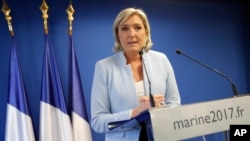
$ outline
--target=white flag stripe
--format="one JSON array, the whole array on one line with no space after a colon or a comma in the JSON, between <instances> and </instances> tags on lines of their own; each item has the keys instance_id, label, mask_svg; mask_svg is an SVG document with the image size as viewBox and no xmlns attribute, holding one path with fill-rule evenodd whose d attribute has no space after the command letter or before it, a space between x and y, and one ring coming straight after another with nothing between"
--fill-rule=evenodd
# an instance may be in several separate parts
<instances>
[{"instance_id":1,"label":"white flag stripe","mask_svg":"<svg viewBox=\"0 0 250 141\"><path fill-rule=\"evenodd\" d=\"M40 103L40 115L43 115L40 120L40 135L39 140L42 141L73 141L72 134L72 128L70 120L69 115L66 114L59 109L54 107L51 105L42 101ZM42 129L46 129L47 130L42 130Z\"/></svg>"},{"instance_id":2,"label":"white flag stripe","mask_svg":"<svg viewBox=\"0 0 250 141\"><path fill-rule=\"evenodd\" d=\"M6 126L6 130L5 141L35 141L35 136L34 138L33 130L32 121L30 116L25 114L20 111L15 107L9 104L7 104L7 113Z\"/></svg>"},{"instance_id":3,"label":"white flag stripe","mask_svg":"<svg viewBox=\"0 0 250 141\"><path fill-rule=\"evenodd\" d=\"M92 141L92 137L90 129L89 123L77 114L73 112L72 113L72 120L74 137L74 141L79 141L83 139L85 140L83 141Z\"/></svg>"}]
</instances>

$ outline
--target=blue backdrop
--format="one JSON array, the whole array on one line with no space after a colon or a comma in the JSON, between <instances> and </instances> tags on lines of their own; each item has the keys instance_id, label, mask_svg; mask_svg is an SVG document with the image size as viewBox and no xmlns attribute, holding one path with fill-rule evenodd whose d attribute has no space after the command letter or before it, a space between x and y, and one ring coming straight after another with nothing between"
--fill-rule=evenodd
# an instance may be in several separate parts
<instances>
[{"instance_id":1,"label":"blue backdrop","mask_svg":"<svg viewBox=\"0 0 250 141\"><path fill-rule=\"evenodd\" d=\"M114 0L107 1L102 0L80 0L72 2L75 10L73 25L73 40L80 68L84 92L89 115L90 115L90 99L92 80L95 62L98 60L113 54L112 50L114 42L112 27L113 21L119 11L124 8L134 6L145 10L150 21L152 31L153 49L166 53L173 65L183 104L193 103L232 97L233 95L230 84L226 79L203 67L175 53L175 49L180 49L184 52L231 77L235 83L238 89L240 94L245 94L250 92L250 63L249 59L250 47L250 5L241 1L233 0L226 1L222 0L217 1L183 0ZM30 102L36 135L38 135L39 125L39 104L41 89L42 67L44 47L45 45L44 38L42 14L39 8L42 1L24 0L5 0L11 9L12 22L16 38L16 42L17 50L22 69L28 96ZM62 82L65 94L66 101L67 101L68 55L68 23L66 10L70 1L52 1L46 0L49 7L49 33L55 53ZM3 12L0 16L0 108L0 140L4 140L6 113L6 106L8 87L10 44L10 37ZM221 141L223 138L223 132L205 136L208 141ZM104 135L92 131L93 141L99 141L104 139ZM202 136L188 140L202 140Z\"/></svg>"}]
</instances>

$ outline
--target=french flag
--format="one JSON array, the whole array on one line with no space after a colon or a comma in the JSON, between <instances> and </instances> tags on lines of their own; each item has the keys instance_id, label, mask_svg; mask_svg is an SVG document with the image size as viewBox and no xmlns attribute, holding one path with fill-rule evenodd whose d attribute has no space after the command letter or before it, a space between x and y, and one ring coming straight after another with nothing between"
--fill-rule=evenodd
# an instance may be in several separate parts
<instances>
[{"instance_id":1,"label":"french flag","mask_svg":"<svg viewBox=\"0 0 250 141\"><path fill-rule=\"evenodd\" d=\"M69 43L70 41L69 50L69 96L71 96L71 107L72 111L71 116L72 120L73 132L73 136L75 141L92 141L92 139L90 127L88 120L87 110L86 108L83 90L82 87L79 69L77 59L75 52L71 35L69 35Z\"/></svg>"},{"instance_id":2,"label":"french flag","mask_svg":"<svg viewBox=\"0 0 250 141\"><path fill-rule=\"evenodd\" d=\"M40 105L40 123L39 140L42 141L73 141L72 131L72 127L70 119L70 116L68 115L66 106L62 87L60 77L57 66L56 61L54 54L53 49L50 44L49 39L47 34L45 34L45 42L46 44L45 49L43 66L42 83L42 89Z\"/></svg>"},{"instance_id":3,"label":"french flag","mask_svg":"<svg viewBox=\"0 0 250 141\"><path fill-rule=\"evenodd\" d=\"M30 113L28 100L26 96L26 92L24 82L22 75L21 67L20 67L17 55L15 43L15 39L14 34L11 39L11 43L10 62L10 66L9 72L10 70L9 79L8 97L7 108L6 124L5 135L5 141L35 141L34 131L33 128L31 115Z\"/></svg>"}]
</instances>

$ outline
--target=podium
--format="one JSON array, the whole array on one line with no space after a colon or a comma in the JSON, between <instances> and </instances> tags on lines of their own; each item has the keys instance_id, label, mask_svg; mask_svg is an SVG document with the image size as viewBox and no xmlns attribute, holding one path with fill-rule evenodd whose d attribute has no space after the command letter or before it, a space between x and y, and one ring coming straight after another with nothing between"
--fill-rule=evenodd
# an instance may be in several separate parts
<instances>
[{"instance_id":1,"label":"podium","mask_svg":"<svg viewBox=\"0 0 250 141\"><path fill-rule=\"evenodd\" d=\"M174 107L170 107L152 108L129 120L120 121L114 122L109 123L109 128L111 131L120 130L130 126L131 129L131 125L135 125L135 123L142 124L146 124L148 136L150 141L181 140L196 137L219 132L226 131L230 129L230 125L238 125L242 124L243 125L250 124L250 95L243 95L235 97L223 99L184 105Z\"/></svg>"}]
</instances>

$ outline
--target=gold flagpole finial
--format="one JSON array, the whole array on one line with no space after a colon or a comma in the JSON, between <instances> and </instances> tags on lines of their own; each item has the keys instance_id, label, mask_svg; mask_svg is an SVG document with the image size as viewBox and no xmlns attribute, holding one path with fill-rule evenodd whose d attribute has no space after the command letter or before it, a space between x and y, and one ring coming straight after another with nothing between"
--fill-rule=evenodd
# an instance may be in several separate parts
<instances>
[{"instance_id":1,"label":"gold flagpole finial","mask_svg":"<svg viewBox=\"0 0 250 141\"><path fill-rule=\"evenodd\" d=\"M74 19L73 15L74 11L74 9L71 3L71 0L70 3L66 11L68 14L69 28L69 35L72 35L72 22Z\"/></svg>"},{"instance_id":2,"label":"gold flagpole finial","mask_svg":"<svg viewBox=\"0 0 250 141\"><path fill-rule=\"evenodd\" d=\"M1 9L5 16L5 18L7 22L10 34L11 34L12 37L14 34L11 22L12 18L10 15L11 10L5 2L5 0L3 0L3 4L2 9Z\"/></svg>"},{"instance_id":3,"label":"gold flagpole finial","mask_svg":"<svg viewBox=\"0 0 250 141\"><path fill-rule=\"evenodd\" d=\"M43 0L42 5L41 3L40 9L42 13L42 15L44 22L44 30L45 34L48 34L48 24L47 20L48 18L48 14L47 13L49 8L48 5L47 5L45 0Z\"/></svg>"}]
</instances>

